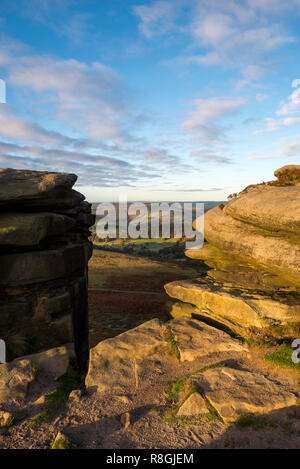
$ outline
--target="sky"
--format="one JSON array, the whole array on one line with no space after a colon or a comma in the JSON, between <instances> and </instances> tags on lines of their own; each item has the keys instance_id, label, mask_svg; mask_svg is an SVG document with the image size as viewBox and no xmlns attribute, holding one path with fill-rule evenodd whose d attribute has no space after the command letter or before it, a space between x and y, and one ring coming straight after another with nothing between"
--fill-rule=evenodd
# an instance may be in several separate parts
<instances>
[{"instance_id":1,"label":"sky","mask_svg":"<svg viewBox=\"0 0 300 469\"><path fill-rule=\"evenodd\" d=\"M77 173L76 187L92 202L117 201L120 196L143 201L188 201L225 200L229 194L240 191L248 185L274 179L273 171L285 164L300 164L300 0L149 0L0 0L0 78L6 83L6 103L0 103L0 167Z\"/></svg>"}]
</instances>

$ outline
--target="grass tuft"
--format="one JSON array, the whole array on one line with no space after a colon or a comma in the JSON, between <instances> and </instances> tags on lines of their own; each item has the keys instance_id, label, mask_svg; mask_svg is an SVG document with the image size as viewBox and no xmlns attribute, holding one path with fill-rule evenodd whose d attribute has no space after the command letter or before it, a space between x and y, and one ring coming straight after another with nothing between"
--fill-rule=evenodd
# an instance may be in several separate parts
<instances>
[{"instance_id":1,"label":"grass tuft","mask_svg":"<svg viewBox=\"0 0 300 469\"><path fill-rule=\"evenodd\" d=\"M59 410L67 401L70 393L73 389L78 389L82 384L78 379L74 372L69 371L58 380L60 382L59 386L45 397L46 402L44 407L41 412L34 417L29 421L29 428L38 428L42 423L51 421L55 416Z\"/></svg>"},{"instance_id":2,"label":"grass tuft","mask_svg":"<svg viewBox=\"0 0 300 469\"><path fill-rule=\"evenodd\" d=\"M174 335L170 333L168 333L164 335L163 338L169 345L171 350L171 354L174 355L177 360L180 361L180 351L179 351L177 343L176 343Z\"/></svg>"},{"instance_id":3,"label":"grass tuft","mask_svg":"<svg viewBox=\"0 0 300 469\"><path fill-rule=\"evenodd\" d=\"M292 368L298 372L299 374L300 372L300 364L298 363L294 363L292 360L292 354L294 351L292 348L285 344L281 344L283 345L278 346L276 350L264 356L264 359L269 362L273 365L277 367Z\"/></svg>"}]
</instances>

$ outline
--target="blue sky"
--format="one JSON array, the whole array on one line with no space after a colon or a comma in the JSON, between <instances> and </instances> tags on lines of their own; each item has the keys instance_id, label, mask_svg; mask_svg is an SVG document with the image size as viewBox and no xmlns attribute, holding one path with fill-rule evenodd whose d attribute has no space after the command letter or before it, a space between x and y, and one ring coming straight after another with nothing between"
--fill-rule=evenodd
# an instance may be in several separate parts
<instances>
[{"instance_id":1,"label":"blue sky","mask_svg":"<svg viewBox=\"0 0 300 469\"><path fill-rule=\"evenodd\" d=\"M126 0L0 0L0 78L6 81L7 93L6 103L0 103L0 167L73 172L79 175L77 187L92 201L117 200L120 193L130 200L225 200L228 194L242 190L246 185L273 179L274 170L284 164L300 164L300 0L242 0L162 0L154 1Z\"/></svg>"}]
</instances>

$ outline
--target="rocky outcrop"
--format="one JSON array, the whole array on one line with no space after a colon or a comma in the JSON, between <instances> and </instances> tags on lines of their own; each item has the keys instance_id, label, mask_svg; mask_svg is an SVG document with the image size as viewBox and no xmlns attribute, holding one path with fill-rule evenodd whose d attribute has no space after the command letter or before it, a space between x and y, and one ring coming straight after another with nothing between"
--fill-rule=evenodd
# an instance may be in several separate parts
<instances>
[{"instance_id":1,"label":"rocky outcrop","mask_svg":"<svg viewBox=\"0 0 300 469\"><path fill-rule=\"evenodd\" d=\"M278 324L296 323L300 320L300 166L290 165L274 171L279 180L250 186L234 197L226 205L222 204L208 211L204 216L204 235L206 241L201 249L186 250L187 257L204 261L210 270L201 278L190 281L179 281L170 283L165 286L166 292L173 298L181 301L172 309L185 311L185 304L190 305L185 314L210 317L240 334L245 334L247 328L254 327L260 328ZM195 308L193 312L190 308L191 304Z\"/></svg>"},{"instance_id":2,"label":"rocky outcrop","mask_svg":"<svg viewBox=\"0 0 300 469\"><path fill-rule=\"evenodd\" d=\"M9 169L0 169L0 320L1 336L7 343L8 359L55 346L74 340L76 354L80 368L84 370L88 358L87 293L87 264L92 252L89 227L94 224L95 218L91 213L91 204L87 203L84 196L72 188L77 178L75 174Z\"/></svg>"}]
</instances>

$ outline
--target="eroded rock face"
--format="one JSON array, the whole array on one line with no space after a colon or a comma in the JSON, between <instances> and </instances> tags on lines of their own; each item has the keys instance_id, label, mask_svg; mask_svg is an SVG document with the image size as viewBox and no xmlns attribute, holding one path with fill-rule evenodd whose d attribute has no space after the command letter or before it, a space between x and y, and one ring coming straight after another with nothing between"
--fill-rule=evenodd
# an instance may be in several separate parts
<instances>
[{"instance_id":1,"label":"eroded rock face","mask_svg":"<svg viewBox=\"0 0 300 469\"><path fill-rule=\"evenodd\" d=\"M299 285L300 285L300 245L294 237L286 234L275 233L252 224L239 221L226 214L225 209L217 207L205 213L205 237L208 242L220 249L230 253L245 262L247 262L262 269L275 273Z\"/></svg>"},{"instance_id":2,"label":"eroded rock face","mask_svg":"<svg viewBox=\"0 0 300 469\"><path fill-rule=\"evenodd\" d=\"M74 227L76 223L74 219L60 214L44 212L38 213L29 213L5 212L0 214L0 245L4 247L16 247L35 246L39 244L42 239L52 236L58 236L67 233L70 229Z\"/></svg>"},{"instance_id":3,"label":"eroded rock face","mask_svg":"<svg viewBox=\"0 0 300 469\"><path fill-rule=\"evenodd\" d=\"M197 307L198 312L221 322L237 332L241 333L245 327L267 327L271 325L300 322L300 191L299 182L300 166L290 165L274 171L279 180L249 186L231 200L226 205L222 204L206 212L204 216L205 237L206 241L201 249L187 250L186 255L194 259L203 260L210 269L201 279L191 281L173 282L165 286L167 293L174 298Z\"/></svg>"},{"instance_id":4,"label":"eroded rock face","mask_svg":"<svg viewBox=\"0 0 300 469\"><path fill-rule=\"evenodd\" d=\"M300 228L300 192L299 188L294 186L280 187L264 185L254 187L245 194L232 201L224 207L223 212L235 219L274 232L283 231L290 233L299 234Z\"/></svg>"},{"instance_id":5,"label":"eroded rock face","mask_svg":"<svg viewBox=\"0 0 300 469\"><path fill-rule=\"evenodd\" d=\"M300 315L300 306L299 299L291 292L277 293L277 297L272 298L265 293L251 290L241 289L215 282L203 281L204 279L176 281L165 285L165 290L170 296L188 304L186 309L188 310L189 303L198 307L198 313L209 313L210 311L214 313L213 317L228 325L231 324L232 328L239 331L239 326L248 327L254 326L259 328L278 323L297 322ZM186 311L182 304L182 313Z\"/></svg>"},{"instance_id":6,"label":"eroded rock face","mask_svg":"<svg viewBox=\"0 0 300 469\"><path fill-rule=\"evenodd\" d=\"M1 337L6 341L9 360L15 357L75 340L76 357L86 363L88 358L87 289L87 262L92 253L92 246L89 240L89 228L96 219L91 213L91 204L84 201L85 197L71 188L78 177L74 174L8 169L0 169L0 313ZM17 347L20 342L23 346Z\"/></svg>"}]
</instances>

